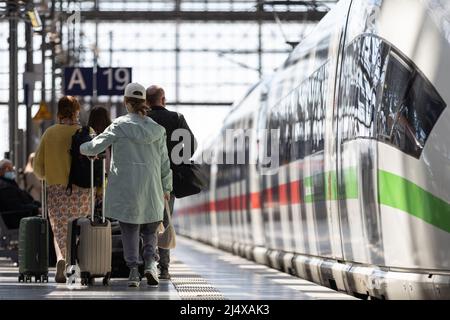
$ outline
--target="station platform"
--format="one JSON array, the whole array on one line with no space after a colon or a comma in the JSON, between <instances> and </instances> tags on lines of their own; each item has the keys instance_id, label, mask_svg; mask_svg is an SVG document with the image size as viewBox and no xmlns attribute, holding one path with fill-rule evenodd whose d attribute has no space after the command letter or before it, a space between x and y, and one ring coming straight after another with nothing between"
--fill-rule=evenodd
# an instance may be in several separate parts
<instances>
[{"instance_id":1,"label":"station platform","mask_svg":"<svg viewBox=\"0 0 450 320\"><path fill-rule=\"evenodd\" d=\"M58 284L54 282L55 268L50 268L49 283L17 283L18 268L13 266L9 260L1 258L0 263L0 300L42 300L53 299L76 300L80 299L117 300L319 300L351 300L355 298L278 271L195 241L179 236L177 240L177 248L173 251L170 271L172 279L160 281L159 287L149 287L143 279L139 288L128 288L126 279L112 279L110 287L104 287L99 278L94 286L84 287L78 284L70 288L65 284Z\"/></svg>"}]
</instances>

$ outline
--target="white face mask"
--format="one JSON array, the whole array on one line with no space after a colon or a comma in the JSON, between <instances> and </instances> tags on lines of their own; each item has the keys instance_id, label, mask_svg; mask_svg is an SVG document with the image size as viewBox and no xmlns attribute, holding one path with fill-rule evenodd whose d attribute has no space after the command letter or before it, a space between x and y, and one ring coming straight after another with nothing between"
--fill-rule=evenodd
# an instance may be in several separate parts
<instances>
[{"instance_id":1,"label":"white face mask","mask_svg":"<svg viewBox=\"0 0 450 320\"><path fill-rule=\"evenodd\" d=\"M14 180L16 179L16 175L14 171L9 171L4 174L4 178L8 179L9 180Z\"/></svg>"}]
</instances>

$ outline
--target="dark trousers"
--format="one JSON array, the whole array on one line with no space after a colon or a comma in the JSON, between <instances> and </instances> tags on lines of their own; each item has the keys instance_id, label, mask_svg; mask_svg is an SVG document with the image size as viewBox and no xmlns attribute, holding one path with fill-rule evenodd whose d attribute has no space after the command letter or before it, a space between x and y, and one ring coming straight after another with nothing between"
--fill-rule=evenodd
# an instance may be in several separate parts
<instances>
[{"instance_id":1,"label":"dark trousers","mask_svg":"<svg viewBox=\"0 0 450 320\"><path fill-rule=\"evenodd\" d=\"M170 258L170 250L166 249L158 248L159 256L159 267L162 269L167 269L169 268ZM171 215L172 217L175 198L175 197L172 193L169 202L169 206ZM166 212L164 212L164 218L163 223L164 227L168 227L168 221Z\"/></svg>"}]
</instances>

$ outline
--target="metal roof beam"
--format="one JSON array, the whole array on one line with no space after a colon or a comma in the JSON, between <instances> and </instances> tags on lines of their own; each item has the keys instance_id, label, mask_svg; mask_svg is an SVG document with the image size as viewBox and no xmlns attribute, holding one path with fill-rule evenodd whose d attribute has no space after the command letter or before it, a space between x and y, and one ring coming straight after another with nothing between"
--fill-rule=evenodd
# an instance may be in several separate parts
<instances>
[{"instance_id":1,"label":"metal roof beam","mask_svg":"<svg viewBox=\"0 0 450 320\"><path fill-rule=\"evenodd\" d=\"M274 13L266 11L260 12L241 12L237 11L233 12L223 11L160 11L96 11L85 11L81 12L81 19L85 21L110 21L133 22L150 22L173 21L177 19L184 21L197 21L208 22L212 21L219 22L225 22L230 21L234 22L263 21L274 21ZM275 12L281 20L288 21L315 22L319 21L325 16L327 12L317 11L306 11L302 12L299 11L295 12Z\"/></svg>"}]
</instances>

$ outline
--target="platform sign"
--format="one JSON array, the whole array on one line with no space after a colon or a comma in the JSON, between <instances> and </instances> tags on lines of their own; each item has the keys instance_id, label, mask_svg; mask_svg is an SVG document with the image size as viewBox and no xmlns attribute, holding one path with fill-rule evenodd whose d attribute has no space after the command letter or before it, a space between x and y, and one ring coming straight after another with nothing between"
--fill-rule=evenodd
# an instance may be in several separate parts
<instances>
[{"instance_id":1,"label":"platform sign","mask_svg":"<svg viewBox=\"0 0 450 320\"><path fill-rule=\"evenodd\" d=\"M108 96L120 96L124 94L125 87L132 82L132 68L98 68L96 76L97 90L97 95L99 96L103 95Z\"/></svg>"},{"instance_id":2,"label":"platform sign","mask_svg":"<svg viewBox=\"0 0 450 320\"><path fill-rule=\"evenodd\" d=\"M64 91L66 95L81 96L93 96L93 68L70 67L64 68Z\"/></svg>"}]
</instances>

